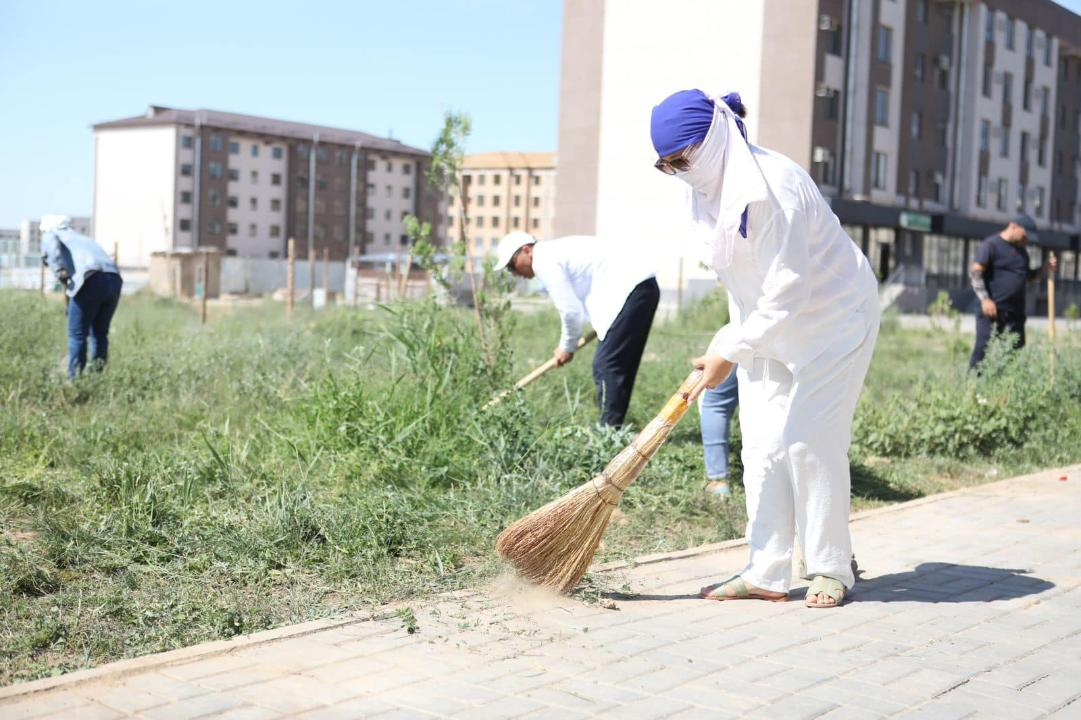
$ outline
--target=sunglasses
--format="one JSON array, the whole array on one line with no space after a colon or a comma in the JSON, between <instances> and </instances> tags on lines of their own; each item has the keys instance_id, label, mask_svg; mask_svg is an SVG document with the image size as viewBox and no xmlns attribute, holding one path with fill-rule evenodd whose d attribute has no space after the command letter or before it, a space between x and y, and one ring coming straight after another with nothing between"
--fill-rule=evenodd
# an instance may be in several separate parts
<instances>
[{"instance_id":1,"label":"sunglasses","mask_svg":"<svg viewBox=\"0 0 1081 720\"><path fill-rule=\"evenodd\" d=\"M691 168L689 157L697 147L697 144L693 144L684 149L680 154L673 158L668 159L664 158L660 158L655 162L654 167L658 170L668 175L674 175L679 172L685 172Z\"/></svg>"}]
</instances>

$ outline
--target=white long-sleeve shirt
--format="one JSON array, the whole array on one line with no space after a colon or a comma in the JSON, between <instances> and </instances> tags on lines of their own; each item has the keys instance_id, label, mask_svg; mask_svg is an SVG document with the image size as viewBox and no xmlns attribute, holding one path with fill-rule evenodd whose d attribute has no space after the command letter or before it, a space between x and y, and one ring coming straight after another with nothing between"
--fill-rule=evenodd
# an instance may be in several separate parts
<instances>
[{"instance_id":1,"label":"white long-sleeve shirt","mask_svg":"<svg viewBox=\"0 0 1081 720\"><path fill-rule=\"evenodd\" d=\"M776 153L756 147L752 149L777 202L754 202L748 206L748 237L736 239L731 265L717 270L718 277L729 292L731 321L715 335L708 352L748 367L756 356L778 360L794 371L820 355L845 325L867 319L859 314L878 313L877 282L864 254L845 232L811 178L796 163Z\"/></svg>"},{"instance_id":2,"label":"white long-sleeve shirt","mask_svg":"<svg viewBox=\"0 0 1081 720\"><path fill-rule=\"evenodd\" d=\"M569 236L536 243L533 249L533 271L544 286L561 317L562 329L559 346L572 354L581 335L583 323L588 320L602 342L634 287L655 274L643 258L612 241L591 236Z\"/></svg>"}]
</instances>

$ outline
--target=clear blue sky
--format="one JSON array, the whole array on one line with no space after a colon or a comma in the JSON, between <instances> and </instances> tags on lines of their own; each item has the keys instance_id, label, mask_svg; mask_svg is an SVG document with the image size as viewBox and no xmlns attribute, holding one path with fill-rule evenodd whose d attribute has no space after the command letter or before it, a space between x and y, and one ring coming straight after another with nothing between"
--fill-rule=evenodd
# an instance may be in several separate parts
<instances>
[{"instance_id":1,"label":"clear blue sky","mask_svg":"<svg viewBox=\"0 0 1081 720\"><path fill-rule=\"evenodd\" d=\"M0 227L16 227L20 219L55 212L86 216L91 211L93 160L92 123L141 114L149 104L232 111L388 134L414 146L429 148L446 110L464 111L472 115L474 131L467 150L556 150L562 0L299 0L234 0L163 2L156 0L0 0Z\"/></svg>"},{"instance_id":2,"label":"clear blue sky","mask_svg":"<svg viewBox=\"0 0 1081 720\"><path fill-rule=\"evenodd\" d=\"M84 215L91 210L93 156L90 124L142 113L149 104L225 110L337 126L394 136L414 146L429 147L445 109L469 112L475 124L469 150L556 150L560 40L562 0L221 0L67 0L0 0L0 227L15 227L20 219L55 212ZM1081 12L1081 0L1062 0L1073 12Z\"/></svg>"}]
</instances>

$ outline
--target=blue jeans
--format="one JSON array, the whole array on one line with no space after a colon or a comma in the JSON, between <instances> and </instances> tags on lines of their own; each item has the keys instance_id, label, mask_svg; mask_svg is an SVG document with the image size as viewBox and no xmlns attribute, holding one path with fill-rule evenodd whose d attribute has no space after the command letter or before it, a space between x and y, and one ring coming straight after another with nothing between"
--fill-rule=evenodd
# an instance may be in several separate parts
<instances>
[{"instance_id":1,"label":"blue jeans","mask_svg":"<svg viewBox=\"0 0 1081 720\"><path fill-rule=\"evenodd\" d=\"M75 297L71 299L68 308L68 324L69 354L68 377L75 378L84 368L87 361L87 341L89 335L91 359L95 365L105 365L108 353L108 333L111 320L119 302L122 283L121 278L117 273L97 272L87 277Z\"/></svg>"},{"instance_id":2,"label":"blue jeans","mask_svg":"<svg viewBox=\"0 0 1081 720\"><path fill-rule=\"evenodd\" d=\"M707 478L711 480L726 479L728 472L728 445L730 420L738 404L738 387L735 368L727 379L716 388L706 390L701 396L700 413L700 422Z\"/></svg>"}]
</instances>

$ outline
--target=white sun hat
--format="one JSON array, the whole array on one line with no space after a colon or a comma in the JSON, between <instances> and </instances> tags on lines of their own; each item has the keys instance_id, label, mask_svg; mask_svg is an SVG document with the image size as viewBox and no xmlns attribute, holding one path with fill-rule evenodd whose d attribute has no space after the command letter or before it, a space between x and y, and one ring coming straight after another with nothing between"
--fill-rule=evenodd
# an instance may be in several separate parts
<instances>
[{"instance_id":1,"label":"white sun hat","mask_svg":"<svg viewBox=\"0 0 1081 720\"><path fill-rule=\"evenodd\" d=\"M535 244L536 241L534 237L528 233L520 231L515 231L504 236L500 241L497 248L495 267L499 269L507 268L515 253L524 246Z\"/></svg>"}]
</instances>

